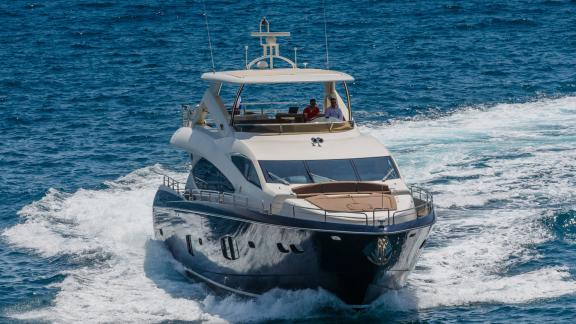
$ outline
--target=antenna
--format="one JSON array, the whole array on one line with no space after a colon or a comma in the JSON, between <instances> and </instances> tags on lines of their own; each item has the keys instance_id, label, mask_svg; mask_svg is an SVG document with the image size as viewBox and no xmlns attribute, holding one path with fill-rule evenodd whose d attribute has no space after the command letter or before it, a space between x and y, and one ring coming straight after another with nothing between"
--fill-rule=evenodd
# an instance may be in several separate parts
<instances>
[{"instance_id":1,"label":"antenna","mask_svg":"<svg viewBox=\"0 0 576 324\"><path fill-rule=\"evenodd\" d=\"M215 67L213 53L211 38L209 26L208 22L208 18L207 13L206 4L205 0L203 0L204 14L206 27L208 38L209 48L212 66L212 70L214 74L215 72Z\"/></svg>"},{"instance_id":2,"label":"antenna","mask_svg":"<svg viewBox=\"0 0 576 324\"><path fill-rule=\"evenodd\" d=\"M268 68L273 70L274 66L274 59L282 60L291 65L292 68L296 68L295 63L289 59L280 55L280 49L277 40L278 37L289 37L291 32L270 32L270 25L267 19L263 18L260 23L258 32L252 32L251 36L260 38L262 49L262 56L258 57L246 65L249 70L255 63L257 68L262 69ZM265 60L269 60L268 64Z\"/></svg>"},{"instance_id":3,"label":"antenna","mask_svg":"<svg viewBox=\"0 0 576 324\"><path fill-rule=\"evenodd\" d=\"M329 69L329 54L328 43L327 30L326 11L325 4L325 0L323 0L322 3L323 9L324 27L325 44L326 54L326 68Z\"/></svg>"},{"instance_id":4,"label":"antenna","mask_svg":"<svg viewBox=\"0 0 576 324\"><path fill-rule=\"evenodd\" d=\"M245 52L245 69L248 69L248 50L249 46L247 45L244 46Z\"/></svg>"},{"instance_id":5,"label":"antenna","mask_svg":"<svg viewBox=\"0 0 576 324\"><path fill-rule=\"evenodd\" d=\"M297 52L298 48L296 47L294 47L294 65L296 69L297 67Z\"/></svg>"},{"instance_id":6,"label":"antenna","mask_svg":"<svg viewBox=\"0 0 576 324\"><path fill-rule=\"evenodd\" d=\"M270 25L266 17L263 17L259 25L259 31L260 33L265 32L270 32ZM260 45L264 45L263 38L264 37L260 36Z\"/></svg>"}]
</instances>

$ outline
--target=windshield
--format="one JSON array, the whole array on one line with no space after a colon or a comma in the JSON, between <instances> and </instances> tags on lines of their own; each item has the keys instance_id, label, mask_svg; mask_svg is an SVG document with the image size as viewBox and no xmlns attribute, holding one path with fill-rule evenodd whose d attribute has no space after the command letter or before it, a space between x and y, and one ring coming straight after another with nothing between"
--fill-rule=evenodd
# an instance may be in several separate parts
<instances>
[{"instance_id":1,"label":"windshield","mask_svg":"<svg viewBox=\"0 0 576 324\"><path fill-rule=\"evenodd\" d=\"M372 158L366 158L354 159L354 164L358 173L359 180L364 181L376 181L384 179L396 179L400 177L395 166L391 158L389 157L374 157Z\"/></svg>"},{"instance_id":2,"label":"windshield","mask_svg":"<svg viewBox=\"0 0 576 324\"><path fill-rule=\"evenodd\" d=\"M258 161L261 167L267 182L272 183L295 184L311 183L312 181L307 171L303 161Z\"/></svg>"},{"instance_id":3,"label":"windshield","mask_svg":"<svg viewBox=\"0 0 576 324\"><path fill-rule=\"evenodd\" d=\"M353 176L355 181L356 180L351 160L346 159L339 160L318 160L306 161L307 166L314 183L326 182L335 181L347 181L351 180L351 176Z\"/></svg>"},{"instance_id":4,"label":"windshield","mask_svg":"<svg viewBox=\"0 0 576 324\"><path fill-rule=\"evenodd\" d=\"M276 160L263 160L259 162L267 183L273 183L294 184L319 183L337 181L379 181L399 178L399 174L392 159L388 156L378 157L347 159L319 160L309 160L305 161L299 160L280 161Z\"/></svg>"}]
</instances>

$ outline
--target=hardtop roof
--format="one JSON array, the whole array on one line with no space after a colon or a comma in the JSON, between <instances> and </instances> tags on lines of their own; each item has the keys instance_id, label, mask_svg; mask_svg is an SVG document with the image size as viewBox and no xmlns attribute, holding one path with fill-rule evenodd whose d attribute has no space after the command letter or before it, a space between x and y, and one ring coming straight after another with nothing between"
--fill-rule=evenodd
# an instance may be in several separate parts
<instances>
[{"instance_id":1,"label":"hardtop roof","mask_svg":"<svg viewBox=\"0 0 576 324\"><path fill-rule=\"evenodd\" d=\"M241 84L262 84L285 83L306 83L323 82L346 81L354 81L353 77L345 73L331 70L315 69L284 68L278 69L246 70L241 70L214 72L207 72L202 75L202 80Z\"/></svg>"}]
</instances>

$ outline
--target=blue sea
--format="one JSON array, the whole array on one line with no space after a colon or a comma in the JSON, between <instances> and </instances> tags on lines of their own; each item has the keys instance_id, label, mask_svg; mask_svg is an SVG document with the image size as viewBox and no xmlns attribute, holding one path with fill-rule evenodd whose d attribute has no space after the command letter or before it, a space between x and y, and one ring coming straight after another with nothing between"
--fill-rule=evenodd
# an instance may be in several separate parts
<instances>
[{"instance_id":1,"label":"blue sea","mask_svg":"<svg viewBox=\"0 0 576 324\"><path fill-rule=\"evenodd\" d=\"M385 294L369 308L359 312L351 310L325 291L273 291L253 300L216 295L205 285L186 279L166 248L153 239L151 208L153 196L165 173L183 180L189 167L185 153L169 146L168 141L181 122L180 103L198 103L206 86L199 76L211 68L202 1L136 0L0 1L0 322L126 323L222 321L237 322L527 322L576 323L576 1L533 0L403 1L336 0L323 1L205 1L217 70L243 69L245 44L252 58L261 51L249 32L256 31L260 17L267 16L274 31L292 31L292 37L282 42L282 50L289 58L297 46L299 62L307 62L309 67L325 68L323 10L326 14L330 68L347 72L357 79L350 87L355 116L361 130L378 138L393 152L407 180L433 190L439 217L423 255L405 288Z\"/></svg>"}]
</instances>

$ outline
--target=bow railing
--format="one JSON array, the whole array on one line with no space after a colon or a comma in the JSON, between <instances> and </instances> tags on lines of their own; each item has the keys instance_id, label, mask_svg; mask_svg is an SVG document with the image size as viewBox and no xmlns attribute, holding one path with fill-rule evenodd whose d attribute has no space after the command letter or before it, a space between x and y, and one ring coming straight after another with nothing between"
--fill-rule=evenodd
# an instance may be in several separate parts
<instances>
[{"instance_id":1,"label":"bow railing","mask_svg":"<svg viewBox=\"0 0 576 324\"><path fill-rule=\"evenodd\" d=\"M338 211L322 209L318 207L313 207L299 206L292 204L285 204L289 206L288 212L292 214L282 216L292 216L293 218L310 219L310 216L323 218L324 222L336 221L357 222L358 218L362 219L367 226L377 226L379 227L398 224L400 219L416 214L416 218L427 216L433 211L433 197L430 192L416 185L411 185L408 192L412 197L414 202L414 206L406 209L399 210L382 208L378 208L368 211ZM247 196L239 194L200 189L185 190L183 184L168 176L164 175L163 185L172 190L185 200L221 204L250 210L267 214L273 214L273 204L262 201L255 201ZM306 213L309 217L303 217Z\"/></svg>"}]
</instances>

